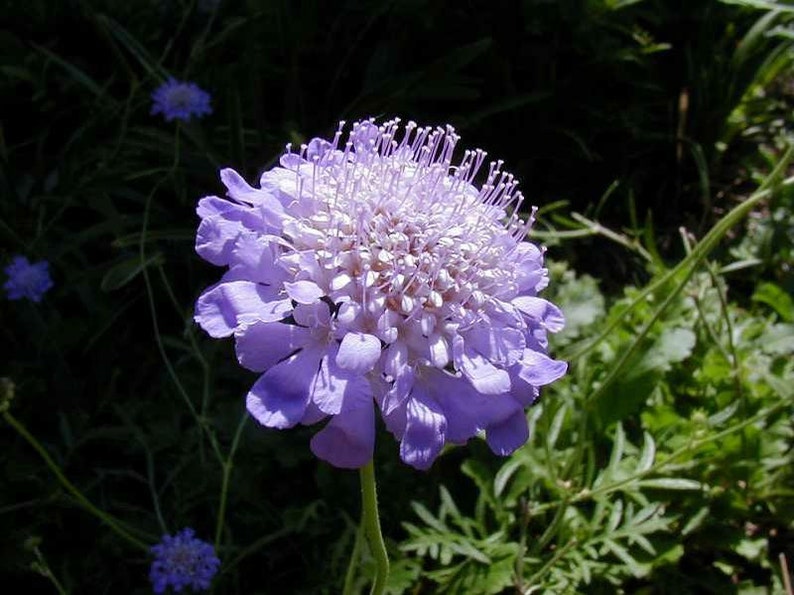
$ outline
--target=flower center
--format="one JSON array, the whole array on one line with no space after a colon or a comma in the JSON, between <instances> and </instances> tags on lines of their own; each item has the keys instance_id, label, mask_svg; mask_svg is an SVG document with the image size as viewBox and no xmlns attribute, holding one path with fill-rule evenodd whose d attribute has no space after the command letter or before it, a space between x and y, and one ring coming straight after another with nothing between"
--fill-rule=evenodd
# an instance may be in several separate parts
<instances>
[{"instance_id":1,"label":"flower center","mask_svg":"<svg viewBox=\"0 0 794 595\"><path fill-rule=\"evenodd\" d=\"M193 102L193 94L190 88L184 85L180 85L170 90L168 97L169 104L174 108L187 108L191 106Z\"/></svg>"},{"instance_id":2,"label":"flower center","mask_svg":"<svg viewBox=\"0 0 794 595\"><path fill-rule=\"evenodd\" d=\"M486 154L481 151L466 152L460 164L452 166L452 150L457 137L450 127L446 131L418 129L412 138L410 124L401 143L394 142L388 122L375 137L368 129L353 151L349 142L344 153L329 147L314 149L312 164L296 167L296 215L306 214L286 224L283 232L298 255L287 265L296 275L308 273L335 303L351 301L362 307L364 328L382 328L381 339L388 343L397 338L395 332L382 329L413 320L425 336L449 322L460 328L476 324L490 300L514 288L515 270L511 254L526 233L527 225L515 215L522 198L511 175L500 172L501 163L493 164L481 190L471 183ZM307 270L306 261L314 261Z\"/></svg>"}]
</instances>

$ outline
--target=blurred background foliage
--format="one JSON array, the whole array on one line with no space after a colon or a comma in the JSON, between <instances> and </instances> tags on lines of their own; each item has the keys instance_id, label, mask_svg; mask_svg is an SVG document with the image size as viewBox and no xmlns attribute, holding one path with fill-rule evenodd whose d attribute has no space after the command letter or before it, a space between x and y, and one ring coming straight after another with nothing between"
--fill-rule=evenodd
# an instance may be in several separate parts
<instances>
[{"instance_id":1,"label":"blurred background foliage","mask_svg":"<svg viewBox=\"0 0 794 595\"><path fill-rule=\"evenodd\" d=\"M254 376L237 367L230 342L207 341L192 324L193 299L218 274L193 254L197 198L219 192L218 168L231 165L252 179L275 162L284 145L331 133L340 119L399 116L423 123L456 125L466 147L482 147L516 174L530 203L541 207L536 239L549 245L557 293L570 322L554 348L572 363L571 376L529 413L535 429L531 443L508 460L496 459L478 442L446 454L427 475L398 464L393 439L382 432L377 449L382 515L394 562L392 593L498 593L527 592L762 593L783 589L778 554L794 553L791 380L794 218L791 185L776 185L790 170L784 160L794 116L794 4L759 0L509 0L504 2L412 0L289 1L283 0L3 0L0 51L0 260L17 253L50 260L56 285L41 304L0 302L0 341L7 347L0 371L17 385L13 409L72 482L95 504L148 544L188 524L209 540L216 532L224 565L216 593L338 593L356 535L357 477L319 464L308 452L309 429L280 433L244 425L244 395ZM22 438L5 426L0 434L0 572L30 593L53 593L48 571L73 593L147 592L148 559L85 512ZM151 91L169 76L193 81L212 94L213 115L180 125L150 115ZM690 257L697 240L761 183L768 194L690 277L676 273L650 293L643 290ZM221 491L229 495L218 524Z\"/></svg>"}]
</instances>

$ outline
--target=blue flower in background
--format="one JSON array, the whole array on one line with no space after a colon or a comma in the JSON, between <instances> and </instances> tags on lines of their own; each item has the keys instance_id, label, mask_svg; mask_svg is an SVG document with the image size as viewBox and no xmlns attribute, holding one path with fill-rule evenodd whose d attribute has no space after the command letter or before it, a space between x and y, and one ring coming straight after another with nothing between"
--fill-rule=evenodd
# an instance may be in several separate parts
<instances>
[{"instance_id":1,"label":"blue flower in background","mask_svg":"<svg viewBox=\"0 0 794 595\"><path fill-rule=\"evenodd\" d=\"M15 256L10 264L4 269L9 278L3 286L10 300L15 300L26 298L34 302L40 302L43 296L53 285L49 270L49 263L43 260L32 264L25 256Z\"/></svg>"},{"instance_id":2,"label":"blue flower in background","mask_svg":"<svg viewBox=\"0 0 794 595\"><path fill-rule=\"evenodd\" d=\"M173 536L165 535L160 543L152 547L151 551L155 557L150 570L150 578L155 593L163 593L170 585L175 592L181 592L184 587L189 586L195 591L209 589L211 581L220 566L220 561L215 554L213 546L195 537L193 529L187 528Z\"/></svg>"},{"instance_id":3,"label":"blue flower in background","mask_svg":"<svg viewBox=\"0 0 794 595\"><path fill-rule=\"evenodd\" d=\"M162 114L168 122L176 119L187 121L194 117L202 117L211 113L212 109L210 105L210 95L192 82L181 82L169 77L169 80L156 89L152 94L153 104L151 114Z\"/></svg>"}]
</instances>

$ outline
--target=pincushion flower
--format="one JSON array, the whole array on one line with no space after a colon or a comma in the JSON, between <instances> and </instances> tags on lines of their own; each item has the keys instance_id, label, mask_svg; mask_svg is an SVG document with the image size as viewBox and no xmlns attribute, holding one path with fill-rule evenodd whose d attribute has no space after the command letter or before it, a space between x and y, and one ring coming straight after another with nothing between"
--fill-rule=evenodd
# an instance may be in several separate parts
<instances>
[{"instance_id":1,"label":"pincushion flower","mask_svg":"<svg viewBox=\"0 0 794 595\"><path fill-rule=\"evenodd\" d=\"M210 96L207 92L198 87L195 83L178 81L171 77L152 93L153 104L151 110L151 115L162 114L167 121L178 120L188 121L193 117L202 117L211 113Z\"/></svg>"},{"instance_id":2,"label":"pincushion flower","mask_svg":"<svg viewBox=\"0 0 794 595\"><path fill-rule=\"evenodd\" d=\"M32 263L24 256L16 255L5 269L7 279L3 286L9 300L16 300L25 298L37 303L41 301L45 293L54 285L49 272L49 262L43 261Z\"/></svg>"},{"instance_id":3,"label":"pincushion flower","mask_svg":"<svg viewBox=\"0 0 794 595\"><path fill-rule=\"evenodd\" d=\"M494 453L508 455L529 438L524 408L536 402L539 388L563 376L568 366L547 356L547 333L560 330L565 322L559 308L536 295L549 283L541 248L524 241L535 211L525 221L519 213L523 198L512 175L502 171L502 161L490 164L481 186L474 181L487 155L481 150L465 151L457 161L452 157L459 137L452 128L419 127L411 121L402 127L397 119L378 125L372 120L355 123L343 143L344 122L331 140L314 139L294 153L289 145L278 166L262 173L259 189L249 186L233 169L223 169L220 175L229 195L200 199L196 252L213 264L229 268L219 282L206 290L196 303L195 321L214 338L234 336L239 364L261 374L247 395L248 412L266 427L283 428L329 420L310 442L314 454L338 467L360 468L372 458L375 435L375 407L400 443L400 458L414 467L427 470L446 443L461 444L481 431Z\"/></svg>"},{"instance_id":4,"label":"pincushion flower","mask_svg":"<svg viewBox=\"0 0 794 595\"><path fill-rule=\"evenodd\" d=\"M197 538L193 529L187 528L173 536L165 535L160 543L152 547L151 551L155 557L150 569L150 578L155 593L164 593L169 586L176 592L180 592L187 586L191 587L193 591L205 590L209 589L211 581L219 568L220 562L216 555L212 545Z\"/></svg>"}]
</instances>

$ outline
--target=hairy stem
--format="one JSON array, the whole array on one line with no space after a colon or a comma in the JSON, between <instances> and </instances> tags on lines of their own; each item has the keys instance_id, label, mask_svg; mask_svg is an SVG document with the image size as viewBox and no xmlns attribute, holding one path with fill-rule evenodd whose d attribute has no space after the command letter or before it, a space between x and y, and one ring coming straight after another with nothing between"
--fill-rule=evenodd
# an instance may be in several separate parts
<instances>
[{"instance_id":1,"label":"hairy stem","mask_svg":"<svg viewBox=\"0 0 794 595\"><path fill-rule=\"evenodd\" d=\"M372 595L382 595L385 591L386 583L389 572L389 561L381 530L377 505L377 498L376 485L373 461L371 459L365 466L360 469L360 475L362 498L362 506L363 510L362 519L363 528L376 563L376 575L370 593Z\"/></svg>"}]
</instances>

